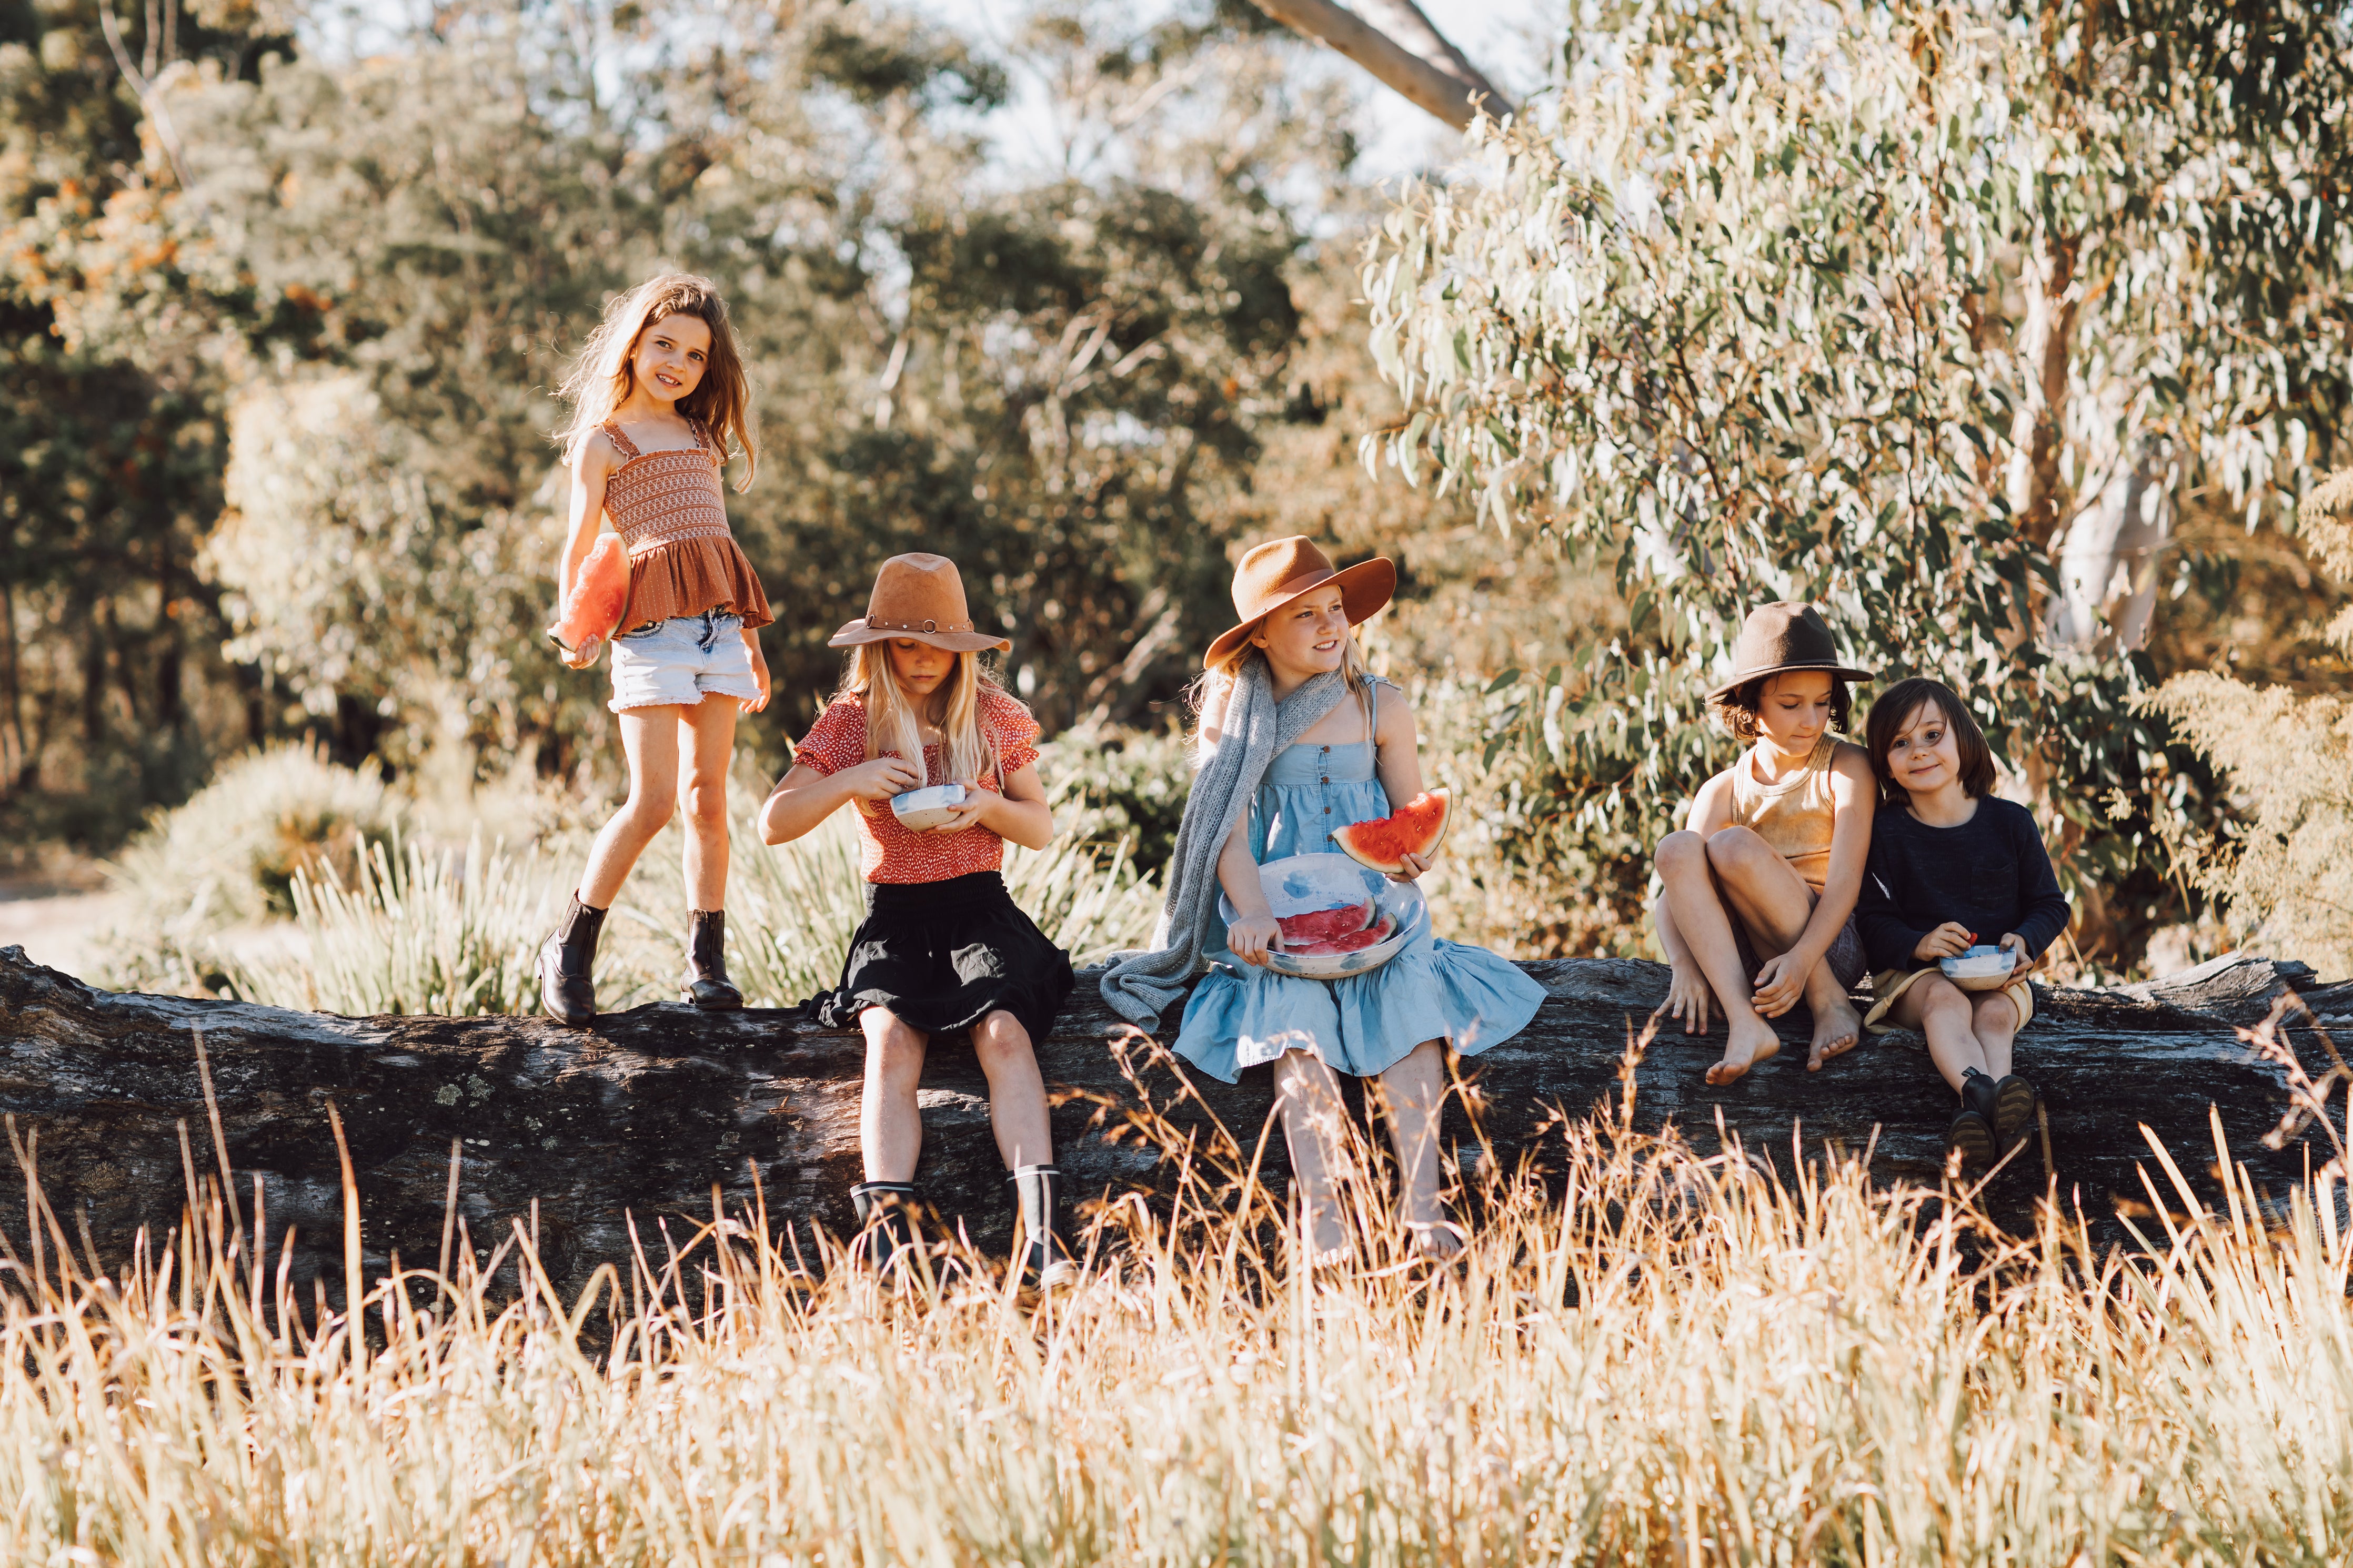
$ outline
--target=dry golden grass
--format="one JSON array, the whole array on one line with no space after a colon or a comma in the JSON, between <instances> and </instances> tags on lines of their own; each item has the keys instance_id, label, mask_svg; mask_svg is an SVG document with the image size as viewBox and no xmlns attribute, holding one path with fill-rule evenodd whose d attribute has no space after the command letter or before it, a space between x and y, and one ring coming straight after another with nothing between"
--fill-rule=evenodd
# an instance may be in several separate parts
<instances>
[{"instance_id":1,"label":"dry golden grass","mask_svg":"<svg viewBox=\"0 0 2353 1568\"><path fill-rule=\"evenodd\" d=\"M724 1216L569 1301L546 1286L520 1228L487 1267L374 1286L361 1321L305 1307L206 1200L150 1261L102 1280L50 1215L40 1257L17 1253L0 1341L0 1561L52 1563L578 1564L2143 1563L2327 1563L2353 1546L2353 1248L2332 1173L2265 1210L2242 1175L2225 1212L2207 1212L2164 1166L2151 1186L2172 1209L2142 1258L2094 1257L2077 1223L2052 1211L2022 1240L1997 1237L1958 1192L1875 1192L1855 1163L1830 1162L1783 1185L1759 1163L1636 1135L1609 1116L1560 1129L1554 1182L1493 1181L1468 1258L1438 1272L1401 1262L1373 1222L1355 1267L1314 1277L1282 1268L1279 1211L1252 1183L1250 1147L1202 1145L1176 1212L1126 1200L1096 1215L1086 1282L1041 1304L1009 1294L974 1259L887 1288L825 1256L767 1245L758 1215Z\"/></svg>"}]
</instances>

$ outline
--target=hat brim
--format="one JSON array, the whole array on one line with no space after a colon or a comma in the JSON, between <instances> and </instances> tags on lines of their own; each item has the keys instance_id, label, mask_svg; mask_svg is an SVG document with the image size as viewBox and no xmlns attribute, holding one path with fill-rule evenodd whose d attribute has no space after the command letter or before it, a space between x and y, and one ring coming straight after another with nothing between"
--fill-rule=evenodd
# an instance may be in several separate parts
<instances>
[{"instance_id":1,"label":"hat brim","mask_svg":"<svg viewBox=\"0 0 2353 1568\"><path fill-rule=\"evenodd\" d=\"M1710 699L1722 699L1742 685L1784 673L1819 671L1838 678L1860 681L1869 681L1877 679L1875 672L1828 662L1794 662L1739 672L1707 694Z\"/></svg>"},{"instance_id":2,"label":"hat brim","mask_svg":"<svg viewBox=\"0 0 2353 1568\"><path fill-rule=\"evenodd\" d=\"M1338 571L1307 585L1264 609L1257 616L1232 627L1212 641L1204 656L1204 667L1214 668L1243 646L1263 621L1310 594L1338 584L1343 595L1345 610L1351 626L1360 625L1385 607L1394 596L1397 576L1395 563L1388 558L1377 557Z\"/></svg>"},{"instance_id":3,"label":"hat brim","mask_svg":"<svg viewBox=\"0 0 2353 1568\"><path fill-rule=\"evenodd\" d=\"M951 652L1010 651L1011 644L1008 638L977 632L935 632L875 629L863 617L847 623L828 640L827 647L839 648L903 638Z\"/></svg>"}]
</instances>

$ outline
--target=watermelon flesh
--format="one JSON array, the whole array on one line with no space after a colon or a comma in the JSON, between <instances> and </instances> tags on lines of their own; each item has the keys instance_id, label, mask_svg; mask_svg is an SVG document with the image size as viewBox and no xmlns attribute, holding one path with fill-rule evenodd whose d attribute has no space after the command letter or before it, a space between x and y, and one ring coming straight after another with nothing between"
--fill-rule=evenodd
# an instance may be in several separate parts
<instances>
[{"instance_id":1,"label":"watermelon flesh","mask_svg":"<svg viewBox=\"0 0 2353 1568\"><path fill-rule=\"evenodd\" d=\"M575 575L571 591L565 598L558 622L547 633L566 654L585 664L595 658L597 642L611 636L625 610L630 585L626 550L617 535L603 534L596 541Z\"/></svg>"},{"instance_id":2,"label":"watermelon flesh","mask_svg":"<svg viewBox=\"0 0 2353 1568\"><path fill-rule=\"evenodd\" d=\"M1451 816L1451 796L1443 788L1423 793L1386 818L1352 824L1334 830L1332 837L1343 851L1367 868L1392 875L1402 874L1401 856L1409 854L1425 858L1434 852L1444 837Z\"/></svg>"},{"instance_id":3,"label":"watermelon flesh","mask_svg":"<svg viewBox=\"0 0 2353 1568\"><path fill-rule=\"evenodd\" d=\"M1296 950L1297 945L1333 941L1364 930L1373 922L1376 904L1369 896L1357 903L1277 918L1285 949Z\"/></svg>"},{"instance_id":4,"label":"watermelon flesh","mask_svg":"<svg viewBox=\"0 0 2353 1568\"><path fill-rule=\"evenodd\" d=\"M1394 916L1384 912L1374 925L1336 938L1313 942L1301 947L1286 949L1297 955L1333 954L1359 952L1388 940L1397 931L1398 923Z\"/></svg>"}]
</instances>

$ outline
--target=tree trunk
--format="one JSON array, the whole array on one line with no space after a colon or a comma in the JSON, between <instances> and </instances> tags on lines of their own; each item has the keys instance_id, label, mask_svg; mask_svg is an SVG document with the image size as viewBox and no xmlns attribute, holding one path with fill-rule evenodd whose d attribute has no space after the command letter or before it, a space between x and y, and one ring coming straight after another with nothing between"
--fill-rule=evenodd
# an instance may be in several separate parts
<instances>
[{"instance_id":1,"label":"tree trunk","mask_svg":"<svg viewBox=\"0 0 2353 1568\"><path fill-rule=\"evenodd\" d=\"M1401 42L1332 0L1252 0L1261 11L1302 35L1324 42L1366 70L1373 77L1451 127L1466 128L1481 111L1497 119L1514 111L1514 105L1437 33L1410 0L1376 0L1396 26L1403 26L1409 36ZM1414 44L1421 42L1427 52L1417 52Z\"/></svg>"},{"instance_id":2,"label":"tree trunk","mask_svg":"<svg viewBox=\"0 0 2353 1568\"><path fill-rule=\"evenodd\" d=\"M649 1249L711 1217L714 1184L732 1215L757 1205L807 1247L810 1224L849 1228L863 1043L778 1011L703 1016L677 1004L644 1006L574 1031L534 1018L346 1017L94 989L0 949L0 1098L68 1237L86 1220L100 1263L119 1268L142 1226L158 1242L179 1222L186 1192L182 1129L197 1180L231 1169L237 1221L262 1231L247 1254L274 1260L290 1236L290 1271L305 1299L316 1276L340 1295L343 1207L329 1103L339 1109L357 1174L367 1276L437 1261L453 1140L463 1152L457 1215L478 1252L496 1246L516 1218L533 1217L551 1277L575 1292L598 1264L629 1258L631 1219ZM2230 1026L2259 1017L2283 984L2309 985L2303 966L2235 958L2131 992L2053 992L2019 1047L2021 1067L2045 1092L2054 1190L2092 1222L2096 1245L2126 1240L2112 1199L2144 1203L2145 1122L2211 1194L2210 1102L2259 1187L2282 1192L2302 1170L2302 1150L2262 1147L2287 1101L2280 1072L2252 1060ZM1793 1143L1871 1151L1876 1178L1935 1184L1952 1103L1915 1036L1882 1037L1816 1074L1805 1071L1801 1014L1780 1057L1725 1089L1703 1082L1721 1044L1662 1033L1638 1066L1635 1122L1646 1130L1672 1121L1705 1151L1724 1131L1788 1170ZM1169 1127L1206 1139L1213 1116L1248 1152L1267 1131L1271 1090L1265 1068L1229 1087L1196 1075L1188 1102L1169 1058L1104 1009L1089 970L1039 1060L1059 1098L1053 1127L1068 1187L1081 1200L1170 1187L1176 1165L1130 1125L1146 1099L1166 1109ZM1493 1156L1506 1173L1557 1147L1555 1108L1577 1115L1617 1095L1627 1042L1665 994L1666 969L1630 959L1527 963L1550 995L1529 1030L1460 1065ZM968 1050L944 1040L934 1048L921 1095L928 1135L917 1180L924 1199L993 1250L1008 1241L1010 1201L987 1122L986 1085ZM1998 1214L2022 1222L2046 1188L2039 1142L1987 1189ZM1459 1104L1447 1120L1458 1170L1485 1157ZM2353 984L2306 990L2322 1016L2353 1014ZM200 1030L226 1151L215 1153L197 1051ZM1280 1135L1265 1138L1264 1170L1278 1186L1288 1175ZM21 1214L4 1226L21 1258L31 1241Z\"/></svg>"}]
</instances>

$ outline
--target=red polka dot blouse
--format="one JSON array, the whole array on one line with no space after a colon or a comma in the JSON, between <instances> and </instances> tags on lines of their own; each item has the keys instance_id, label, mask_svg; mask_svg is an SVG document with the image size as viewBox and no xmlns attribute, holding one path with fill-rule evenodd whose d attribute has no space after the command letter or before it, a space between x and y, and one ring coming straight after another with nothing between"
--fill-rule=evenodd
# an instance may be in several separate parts
<instances>
[{"instance_id":1,"label":"red polka dot blouse","mask_svg":"<svg viewBox=\"0 0 2353 1568\"><path fill-rule=\"evenodd\" d=\"M1005 840L992 829L976 826L955 834L916 834L902 826L886 802L855 804L861 845L861 871L868 882L901 884L929 882L1002 868ZM1036 762L1039 726L1023 703L1000 689L984 684L979 694L978 720L983 737L999 761L998 776L963 782L1001 794L999 779ZM834 698L799 744L794 761L825 776L868 761L863 701L852 694ZM923 765L927 781L945 783L941 762L937 745L924 748Z\"/></svg>"}]
</instances>

